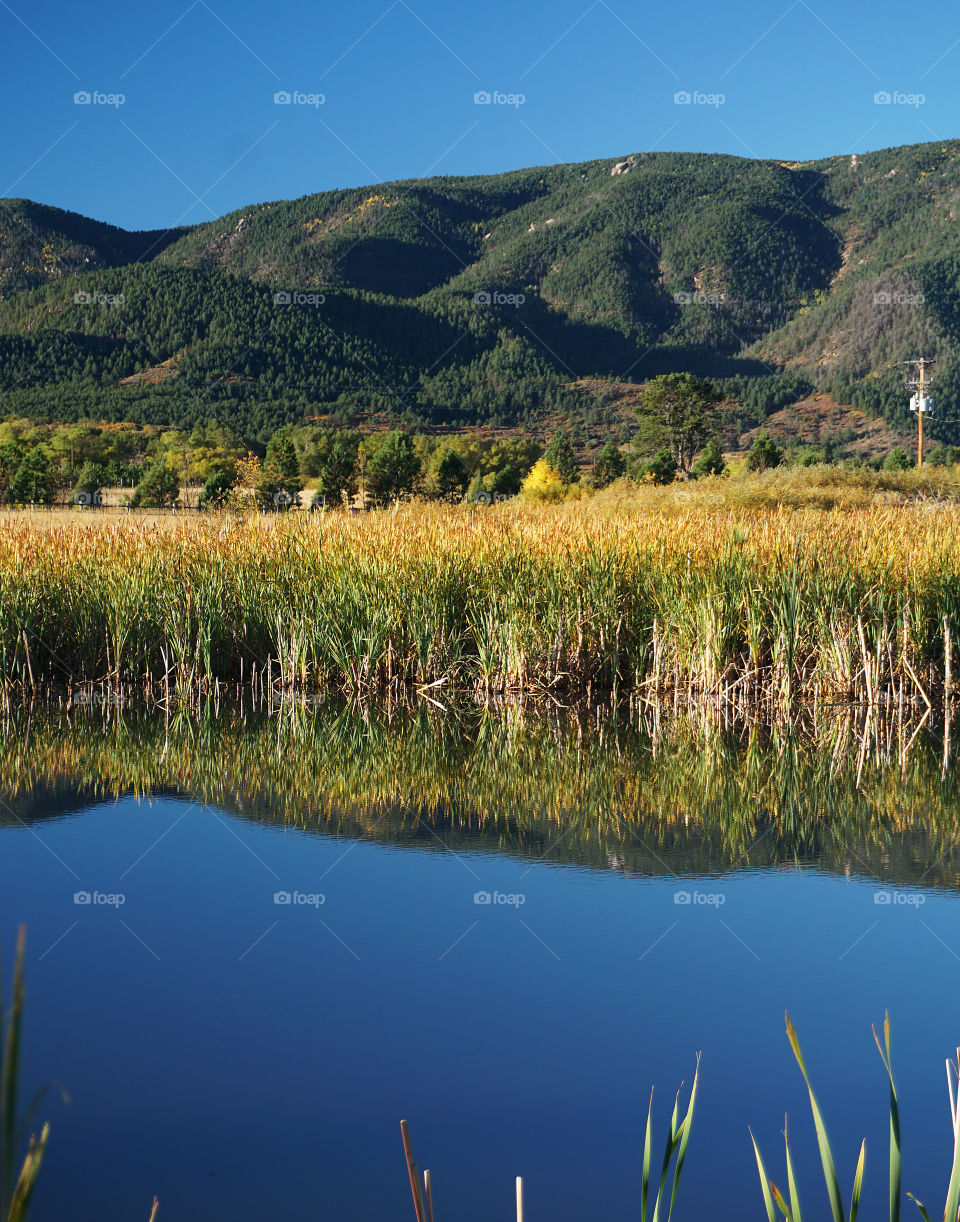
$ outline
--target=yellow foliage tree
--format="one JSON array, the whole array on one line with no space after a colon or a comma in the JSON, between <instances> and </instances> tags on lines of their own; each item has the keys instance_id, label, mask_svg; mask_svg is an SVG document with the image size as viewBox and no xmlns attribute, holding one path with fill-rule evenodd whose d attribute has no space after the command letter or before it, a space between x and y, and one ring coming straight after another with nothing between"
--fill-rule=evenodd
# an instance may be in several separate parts
<instances>
[{"instance_id":1,"label":"yellow foliage tree","mask_svg":"<svg viewBox=\"0 0 960 1222\"><path fill-rule=\"evenodd\" d=\"M524 480L521 489L521 494L524 498L543 501L558 501L564 499L567 489L560 475L545 459L541 458L534 465Z\"/></svg>"},{"instance_id":2,"label":"yellow foliage tree","mask_svg":"<svg viewBox=\"0 0 960 1222\"><path fill-rule=\"evenodd\" d=\"M233 484L233 497L234 503L245 508L256 508L256 502L255 490L262 474L262 466L260 460L249 451L247 455L236 463L236 471Z\"/></svg>"}]
</instances>

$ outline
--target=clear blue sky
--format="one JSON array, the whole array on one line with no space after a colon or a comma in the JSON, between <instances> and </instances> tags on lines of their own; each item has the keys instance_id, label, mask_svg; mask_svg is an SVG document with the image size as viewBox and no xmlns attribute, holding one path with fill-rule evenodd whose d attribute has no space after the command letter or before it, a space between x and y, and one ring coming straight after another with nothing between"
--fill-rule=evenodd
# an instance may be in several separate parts
<instances>
[{"instance_id":1,"label":"clear blue sky","mask_svg":"<svg viewBox=\"0 0 960 1222\"><path fill-rule=\"evenodd\" d=\"M433 174L489 173L530 165L622 155L651 149L713 151L797 160L960 136L960 8L933 0L853 2L669 0L653 5L627 0L491 0L481 5L439 0L356 0L348 4L239 0L106 0L94 6L66 0L0 0L1 195L29 197L135 229L199 222L249 203L339 187ZM323 102L274 103L276 92L323 95ZM473 101L480 91L523 96L522 103ZM101 99L77 104L73 95L86 92Z\"/></svg>"}]
</instances>

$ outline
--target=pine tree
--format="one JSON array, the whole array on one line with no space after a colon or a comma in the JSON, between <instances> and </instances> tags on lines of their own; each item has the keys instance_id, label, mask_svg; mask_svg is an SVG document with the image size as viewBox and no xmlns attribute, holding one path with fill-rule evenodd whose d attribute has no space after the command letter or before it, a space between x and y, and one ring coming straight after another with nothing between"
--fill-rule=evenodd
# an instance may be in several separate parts
<instances>
[{"instance_id":1,"label":"pine tree","mask_svg":"<svg viewBox=\"0 0 960 1222\"><path fill-rule=\"evenodd\" d=\"M594 486L599 489L606 487L615 480L624 475L626 466L624 457L618 448L609 440L603 447L597 457L594 468L593 475Z\"/></svg>"},{"instance_id":2,"label":"pine tree","mask_svg":"<svg viewBox=\"0 0 960 1222\"><path fill-rule=\"evenodd\" d=\"M161 455L145 468L140 481L137 485L129 503L134 507L166 507L174 504L179 496L180 486L179 476L165 455Z\"/></svg>"},{"instance_id":3,"label":"pine tree","mask_svg":"<svg viewBox=\"0 0 960 1222\"><path fill-rule=\"evenodd\" d=\"M569 484L577 482L579 478L579 469L569 440L563 430L558 430L553 436L544 453L543 457L564 483Z\"/></svg>"},{"instance_id":4,"label":"pine tree","mask_svg":"<svg viewBox=\"0 0 960 1222\"><path fill-rule=\"evenodd\" d=\"M726 469L722 453L714 438L708 441L692 466L691 473L695 479L711 475L722 475Z\"/></svg>"},{"instance_id":5,"label":"pine tree","mask_svg":"<svg viewBox=\"0 0 960 1222\"><path fill-rule=\"evenodd\" d=\"M257 501L261 508L271 508L285 509L299 504L298 498L301 486L300 466L295 446L285 430L277 430L268 443L261 476L256 489Z\"/></svg>"},{"instance_id":6,"label":"pine tree","mask_svg":"<svg viewBox=\"0 0 960 1222\"><path fill-rule=\"evenodd\" d=\"M45 504L52 501L54 489L51 466L48 458L40 447L36 446L26 452L9 485L8 497L12 504Z\"/></svg>"},{"instance_id":7,"label":"pine tree","mask_svg":"<svg viewBox=\"0 0 960 1222\"><path fill-rule=\"evenodd\" d=\"M341 505L345 497L351 497L356 491L356 482L354 475L357 455L341 440L337 440L331 448L322 468L318 484L318 491L328 506L332 507Z\"/></svg>"},{"instance_id":8,"label":"pine tree","mask_svg":"<svg viewBox=\"0 0 960 1222\"><path fill-rule=\"evenodd\" d=\"M653 449L668 448L678 469L688 475L695 455L718 426L717 404L721 399L719 392L710 384L685 373L658 376L645 386L636 409L640 422L639 441L648 454Z\"/></svg>"},{"instance_id":9,"label":"pine tree","mask_svg":"<svg viewBox=\"0 0 960 1222\"><path fill-rule=\"evenodd\" d=\"M410 495L414 490L421 473L421 463L409 434L398 430L392 430L385 435L366 465L366 473L368 488L374 498L382 503Z\"/></svg>"},{"instance_id":10,"label":"pine tree","mask_svg":"<svg viewBox=\"0 0 960 1222\"><path fill-rule=\"evenodd\" d=\"M761 471L779 466L783 463L783 455L780 449L763 429L754 442L747 456L747 466L750 471Z\"/></svg>"},{"instance_id":11,"label":"pine tree","mask_svg":"<svg viewBox=\"0 0 960 1222\"><path fill-rule=\"evenodd\" d=\"M470 478L467 468L459 454L448 446L443 446L435 452L431 468L429 483L430 490L437 499L450 502L458 502L462 500Z\"/></svg>"}]
</instances>

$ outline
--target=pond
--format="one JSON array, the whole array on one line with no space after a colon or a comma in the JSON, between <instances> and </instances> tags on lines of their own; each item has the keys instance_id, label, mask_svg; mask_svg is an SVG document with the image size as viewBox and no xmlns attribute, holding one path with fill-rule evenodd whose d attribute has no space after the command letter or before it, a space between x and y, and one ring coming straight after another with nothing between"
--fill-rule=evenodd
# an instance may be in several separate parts
<instances>
[{"instance_id":1,"label":"pond","mask_svg":"<svg viewBox=\"0 0 960 1222\"><path fill-rule=\"evenodd\" d=\"M886 1216L887 1080L870 1031L890 1011L904 1146L904 1187L941 1211L953 1149L943 1063L960 1042L960 909L958 895L960 796L947 724L848 709L773 725L638 707L352 707L332 702L261 709L219 705L177 713L110 707L24 710L8 718L0 758L0 881L3 961L8 974L17 924L28 925L25 1092L52 1078L70 1093L43 1100L52 1135L34 1206L37 1221L147 1218L156 1193L163 1217L189 1222L264 1218L413 1219L398 1122L409 1120L418 1164L432 1170L438 1217L468 1221L513 1216L514 1176L524 1175L529 1219L637 1218L648 1092L654 1085L655 1160L680 1082L689 1083L702 1052L697 1110L675 1216L682 1218L765 1216L747 1125L752 1127L774 1178L782 1184L784 1112L797 1158L801 1197L812 1217L828 1214L808 1100L784 1032L784 1011L795 1021L848 1194L861 1138L868 1147L862 1216Z\"/></svg>"}]
</instances>

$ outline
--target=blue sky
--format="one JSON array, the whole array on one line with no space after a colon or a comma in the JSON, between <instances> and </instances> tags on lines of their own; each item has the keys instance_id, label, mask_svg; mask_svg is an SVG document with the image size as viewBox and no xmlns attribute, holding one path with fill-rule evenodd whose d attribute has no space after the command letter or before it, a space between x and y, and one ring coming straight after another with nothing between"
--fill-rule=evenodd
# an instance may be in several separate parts
<instances>
[{"instance_id":1,"label":"blue sky","mask_svg":"<svg viewBox=\"0 0 960 1222\"><path fill-rule=\"evenodd\" d=\"M438 0L357 0L350 4L299 4L286 0L161 0L149 6L111 0L93 6L49 0L0 0L2 128L0 132L0 195L29 197L135 229L199 222L250 203L339 187L433 174L489 173L530 165L611 157L649 150L713 151L797 160L960 136L960 9L927 1L878 4L685 0L648 5L622 0L460 3Z\"/></svg>"}]
</instances>

